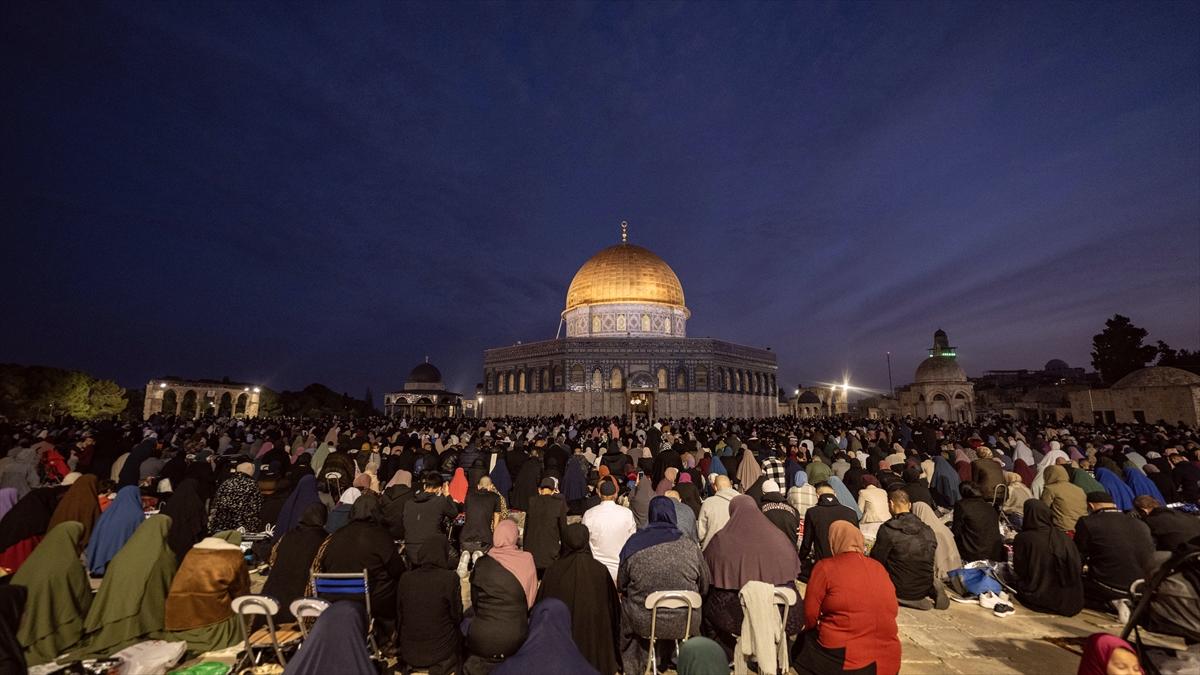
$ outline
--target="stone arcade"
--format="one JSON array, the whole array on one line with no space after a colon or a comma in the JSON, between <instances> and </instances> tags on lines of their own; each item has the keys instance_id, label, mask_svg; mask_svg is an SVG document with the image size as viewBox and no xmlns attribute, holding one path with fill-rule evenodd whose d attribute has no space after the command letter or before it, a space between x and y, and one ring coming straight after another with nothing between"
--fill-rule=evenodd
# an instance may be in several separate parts
<instances>
[{"instance_id":1,"label":"stone arcade","mask_svg":"<svg viewBox=\"0 0 1200 675\"><path fill-rule=\"evenodd\" d=\"M628 243L626 224L622 223L622 242L598 252L579 269L569 287L561 320L566 329L566 338L488 349L484 355L484 408L489 416L571 414L585 416L638 415L648 417L772 416L777 414L776 356L772 351L709 338L688 338L685 331L691 314L685 305L682 285L670 266L650 250Z\"/></svg>"}]
</instances>

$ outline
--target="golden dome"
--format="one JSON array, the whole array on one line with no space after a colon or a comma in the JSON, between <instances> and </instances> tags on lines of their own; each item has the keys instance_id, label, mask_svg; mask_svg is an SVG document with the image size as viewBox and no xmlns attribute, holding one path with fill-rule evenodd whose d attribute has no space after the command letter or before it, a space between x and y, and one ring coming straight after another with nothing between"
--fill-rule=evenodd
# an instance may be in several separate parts
<instances>
[{"instance_id":1,"label":"golden dome","mask_svg":"<svg viewBox=\"0 0 1200 675\"><path fill-rule=\"evenodd\" d=\"M623 243L603 249L583 264L574 277L567 292L565 312L583 305L606 303L654 303L684 307L684 294L680 281L669 265L652 252L642 247L627 243Z\"/></svg>"}]
</instances>

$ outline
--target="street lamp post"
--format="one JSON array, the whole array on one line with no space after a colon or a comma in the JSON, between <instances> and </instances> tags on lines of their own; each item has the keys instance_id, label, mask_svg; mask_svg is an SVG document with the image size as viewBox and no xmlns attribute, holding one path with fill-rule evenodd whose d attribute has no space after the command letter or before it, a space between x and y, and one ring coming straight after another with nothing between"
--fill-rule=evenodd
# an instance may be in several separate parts
<instances>
[{"instance_id":1,"label":"street lamp post","mask_svg":"<svg viewBox=\"0 0 1200 675\"><path fill-rule=\"evenodd\" d=\"M476 416L478 419L482 419L482 408L484 399L485 398L481 395L477 397L477 403Z\"/></svg>"}]
</instances>

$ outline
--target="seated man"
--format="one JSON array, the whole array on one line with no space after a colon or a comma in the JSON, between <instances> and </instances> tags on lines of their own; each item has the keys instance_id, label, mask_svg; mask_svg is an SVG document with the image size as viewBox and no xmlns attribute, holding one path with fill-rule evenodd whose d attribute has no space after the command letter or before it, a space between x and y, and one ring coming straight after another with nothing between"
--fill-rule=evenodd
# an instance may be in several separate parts
<instances>
[{"instance_id":1,"label":"seated man","mask_svg":"<svg viewBox=\"0 0 1200 675\"><path fill-rule=\"evenodd\" d=\"M911 498L904 489L895 489L888 493L888 507L892 517L879 528L877 536L869 556L881 563L887 571L895 588L898 601L903 605L919 609L928 609L936 605L938 609L947 609L949 602L942 586L935 578L935 554L937 543L933 530L911 512Z\"/></svg>"},{"instance_id":2,"label":"seated man","mask_svg":"<svg viewBox=\"0 0 1200 675\"><path fill-rule=\"evenodd\" d=\"M1145 567L1154 552L1154 541L1148 526L1137 518L1119 511L1107 492L1098 491L1087 494L1089 514L1078 520L1074 540L1083 563L1087 568L1084 578L1085 601L1092 607L1103 608L1110 603L1116 608L1119 617L1124 619L1129 609L1128 604L1129 588L1134 581L1143 577Z\"/></svg>"},{"instance_id":3,"label":"seated man","mask_svg":"<svg viewBox=\"0 0 1200 675\"><path fill-rule=\"evenodd\" d=\"M1167 509L1154 498L1147 495L1137 496L1134 502L1135 512L1148 526L1154 539L1157 550L1170 552L1191 539L1200 535L1200 518L1193 515Z\"/></svg>"},{"instance_id":4,"label":"seated man","mask_svg":"<svg viewBox=\"0 0 1200 675\"><path fill-rule=\"evenodd\" d=\"M802 543L799 552L804 572L809 572L814 564L832 555L829 538L829 529L833 522L843 520L858 528L858 518L854 510L840 503L837 499L834 489L823 481L816 486L818 497L817 504L805 511ZM812 564L807 563L811 552Z\"/></svg>"}]
</instances>

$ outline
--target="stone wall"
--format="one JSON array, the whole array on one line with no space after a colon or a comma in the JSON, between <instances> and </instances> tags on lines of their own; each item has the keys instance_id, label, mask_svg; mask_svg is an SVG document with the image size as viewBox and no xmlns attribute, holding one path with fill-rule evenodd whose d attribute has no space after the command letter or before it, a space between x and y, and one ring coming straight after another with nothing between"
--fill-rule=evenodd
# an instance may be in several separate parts
<instances>
[{"instance_id":1,"label":"stone wall","mask_svg":"<svg viewBox=\"0 0 1200 675\"><path fill-rule=\"evenodd\" d=\"M585 417L608 416L623 416L629 413L629 393L622 391L582 391L503 394L485 397L482 412L483 416L545 416L563 414ZM716 392L654 392L654 417L772 417L778 414L777 397Z\"/></svg>"},{"instance_id":2,"label":"stone wall","mask_svg":"<svg viewBox=\"0 0 1200 675\"><path fill-rule=\"evenodd\" d=\"M1117 423L1134 423L1138 421L1136 413L1140 411L1144 420L1148 423L1164 420L1173 424L1181 421L1195 428L1200 425L1200 385L1179 385L1172 386L1134 387L1099 389L1071 392L1069 396L1072 418L1077 422L1090 423L1096 421L1096 412L1100 413L1103 422L1111 417Z\"/></svg>"}]
</instances>

